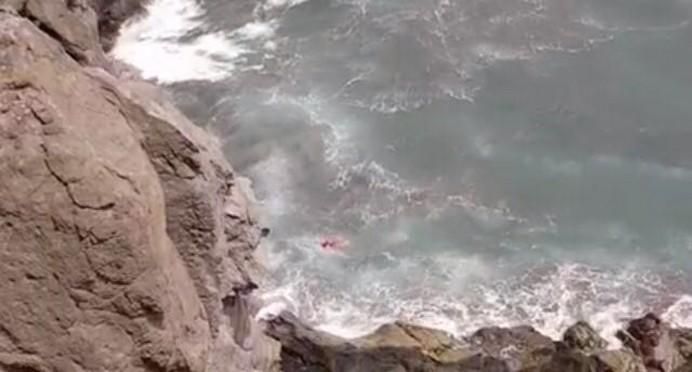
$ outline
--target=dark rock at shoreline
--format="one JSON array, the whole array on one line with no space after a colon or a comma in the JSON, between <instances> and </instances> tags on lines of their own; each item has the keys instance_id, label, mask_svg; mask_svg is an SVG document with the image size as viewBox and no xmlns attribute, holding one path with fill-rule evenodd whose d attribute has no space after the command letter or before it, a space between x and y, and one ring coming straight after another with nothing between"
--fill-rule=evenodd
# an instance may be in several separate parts
<instances>
[{"instance_id":1,"label":"dark rock at shoreline","mask_svg":"<svg viewBox=\"0 0 692 372\"><path fill-rule=\"evenodd\" d=\"M561 341L554 341L527 326L509 328L493 327L481 329L466 339L457 339L444 332L398 322L382 326L369 335L354 339L344 339L315 330L303 324L291 314L283 313L266 323L267 333L281 343L281 369L286 372L350 372L389 371L406 372L451 371L464 372L468 371L567 372L651 372L660 368L645 365L646 358L625 347L618 350L607 350L608 344L591 326L584 322L578 322L566 331ZM672 329L669 335L672 342L669 352L681 357L670 363L664 362L661 370L667 372L691 372L690 345L692 331ZM640 326L648 321L646 317L633 321L629 328Z\"/></svg>"},{"instance_id":2,"label":"dark rock at shoreline","mask_svg":"<svg viewBox=\"0 0 692 372\"><path fill-rule=\"evenodd\" d=\"M516 369L520 366L525 369L534 367L542 364L552 355L555 350L554 342L549 338L541 334L531 327L527 326L520 326L511 328L491 327L478 330L470 337L470 342L483 350L490 355L499 359L505 360L512 369Z\"/></svg>"},{"instance_id":3,"label":"dark rock at shoreline","mask_svg":"<svg viewBox=\"0 0 692 372\"><path fill-rule=\"evenodd\" d=\"M618 332L617 337L622 341L623 345L641 358L648 371L658 372L678 371L690 357L689 349L690 333L686 330L674 330L654 314L650 313L641 318L630 321L626 329Z\"/></svg>"},{"instance_id":4,"label":"dark rock at shoreline","mask_svg":"<svg viewBox=\"0 0 692 372\"><path fill-rule=\"evenodd\" d=\"M587 323L583 321L579 321L565 331L562 341L566 346L568 348L586 353L590 353L605 349L608 347L608 342L604 339Z\"/></svg>"},{"instance_id":5,"label":"dark rock at shoreline","mask_svg":"<svg viewBox=\"0 0 692 372\"><path fill-rule=\"evenodd\" d=\"M382 326L371 334L361 338L348 340L318 331L304 325L291 314L284 313L267 322L267 333L279 341L282 345L281 354L282 371L327 372L416 371L468 371L509 372L510 370L504 361L486 354L481 350L454 338L444 332L398 322Z\"/></svg>"}]
</instances>

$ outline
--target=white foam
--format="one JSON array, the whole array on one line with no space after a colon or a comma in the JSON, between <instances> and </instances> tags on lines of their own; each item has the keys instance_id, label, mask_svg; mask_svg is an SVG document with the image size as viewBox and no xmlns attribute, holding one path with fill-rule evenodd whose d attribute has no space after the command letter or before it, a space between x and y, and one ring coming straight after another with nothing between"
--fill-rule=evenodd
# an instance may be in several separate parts
<instances>
[{"instance_id":1,"label":"white foam","mask_svg":"<svg viewBox=\"0 0 692 372\"><path fill-rule=\"evenodd\" d=\"M611 348L619 347L614 332L623 326L625 319L641 316L666 298L675 299L665 310L662 317L677 326L692 326L692 294L671 293L671 289L660 277L633 267L615 271L596 270L583 265L566 264L555 267L540 268L496 283L488 276L493 270L479 259L447 254L435 258L435 275L428 279L421 277L415 286L397 287L384 279L382 272L359 269L357 281L349 292L323 288L324 278L317 281L305 276L309 271L292 277L292 281L283 285L293 296L292 303L300 317L321 329L345 337L356 337L366 334L382 324L398 319L444 330L458 336L467 335L484 326L512 326L529 324L548 336L558 339L567 327L579 320L585 320L594 326L610 343ZM417 267L419 263L409 258L400 261L396 270L402 275ZM459 292L465 284L471 286Z\"/></svg>"},{"instance_id":2,"label":"white foam","mask_svg":"<svg viewBox=\"0 0 692 372\"><path fill-rule=\"evenodd\" d=\"M255 20L246 24L235 30L209 32L205 32L203 20L204 11L196 0L153 0L147 7L147 15L133 20L122 27L119 38L112 52L115 57L129 63L139 69L144 78L157 80L162 83L171 83L190 80L200 80L217 81L230 77L241 63L245 63L244 57L259 50L272 51L277 47L273 40L277 24L276 20L262 22ZM245 66L244 70L256 70L264 68L260 66Z\"/></svg>"},{"instance_id":3,"label":"white foam","mask_svg":"<svg viewBox=\"0 0 692 372\"><path fill-rule=\"evenodd\" d=\"M662 314L662 318L676 327L683 327L692 328L692 295L683 295Z\"/></svg>"},{"instance_id":4,"label":"white foam","mask_svg":"<svg viewBox=\"0 0 692 372\"><path fill-rule=\"evenodd\" d=\"M263 7L266 9L281 8L286 7L290 7L298 5L307 1L309 0L267 0Z\"/></svg>"},{"instance_id":5,"label":"white foam","mask_svg":"<svg viewBox=\"0 0 692 372\"><path fill-rule=\"evenodd\" d=\"M205 80L216 81L229 76L234 68L233 61L248 51L235 43L226 34L219 32L204 33L181 42L180 38L195 30L199 30L202 25L200 18L204 13L197 1L191 0L154 0L147 7L148 14L124 25L112 53L116 58L126 61L140 70L143 77L149 79L155 79L162 83L169 83L188 80Z\"/></svg>"},{"instance_id":6,"label":"white foam","mask_svg":"<svg viewBox=\"0 0 692 372\"><path fill-rule=\"evenodd\" d=\"M265 39L270 38L274 36L277 25L275 21L263 22L254 21L249 23L234 31L234 34L236 34L240 37L246 39Z\"/></svg>"}]
</instances>

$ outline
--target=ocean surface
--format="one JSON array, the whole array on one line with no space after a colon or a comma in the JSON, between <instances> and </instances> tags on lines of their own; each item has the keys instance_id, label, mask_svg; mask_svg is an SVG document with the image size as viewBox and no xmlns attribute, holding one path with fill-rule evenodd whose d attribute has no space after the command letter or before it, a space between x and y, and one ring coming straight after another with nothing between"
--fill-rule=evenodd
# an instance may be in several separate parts
<instances>
[{"instance_id":1,"label":"ocean surface","mask_svg":"<svg viewBox=\"0 0 692 372\"><path fill-rule=\"evenodd\" d=\"M678 326L692 325L692 0L152 0L148 14L126 25L113 54L139 68L144 76L165 85L182 109L198 123L219 137L234 168L253 180L265 224L273 231L257 252L269 272L263 314L288 309L321 329L349 337L358 336L389 320L401 319L464 335L482 326L529 324L554 337L576 320L585 319L609 336L626 319L653 309ZM331 252L320 248L321 238L339 235L351 243L345 251Z\"/></svg>"}]
</instances>

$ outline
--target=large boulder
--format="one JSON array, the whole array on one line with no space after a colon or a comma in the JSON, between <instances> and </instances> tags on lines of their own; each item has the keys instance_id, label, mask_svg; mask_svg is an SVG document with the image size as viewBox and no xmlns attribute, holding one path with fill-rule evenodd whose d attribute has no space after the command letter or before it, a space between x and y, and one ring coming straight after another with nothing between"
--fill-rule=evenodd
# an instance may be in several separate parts
<instances>
[{"instance_id":1,"label":"large boulder","mask_svg":"<svg viewBox=\"0 0 692 372\"><path fill-rule=\"evenodd\" d=\"M495 327L491 327L480 329L470 336L469 341L474 345L484 350L487 354L499 359L505 360L513 370L527 369L536 367L543 364L551 357L555 350L555 344L551 339L543 335L530 326L519 326L510 328Z\"/></svg>"},{"instance_id":2,"label":"large boulder","mask_svg":"<svg viewBox=\"0 0 692 372\"><path fill-rule=\"evenodd\" d=\"M549 359L545 363L526 369L520 370L523 372L532 372L534 371L543 372L626 372L623 370L614 370L600 360L576 350L564 349L566 350L559 350Z\"/></svg>"},{"instance_id":3,"label":"large boulder","mask_svg":"<svg viewBox=\"0 0 692 372\"><path fill-rule=\"evenodd\" d=\"M630 321L626 329L618 332L617 337L622 341L623 345L641 358L645 366L651 371L669 372L677 369L685 363L685 356L681 353L686 345L684 334L677 334L672 331L669 325L664 322L654 314L650 313L641 318L635 319ZM679 347L683 347L682 351Z\"/></svg>"},{"instance_id":4,"label":"large boulder","mask_svg":"<svg viewBox=\"0 0 692 372\"><path fill-rule=\"evenodd\" d=\"M548 362L540 366L539 371L544 372L552 372L556 371L567 372L647 372L641 359L629 350L607 350L608 342L600 336L596 330L584 321L579 321L567 329L564 333L561 341L556 343L556 351L551 357Z\"/></svg>"},{"instance_id":5,"label":"large boulder","mask_svg":"<svg viewBox=\"0 0 692 372\"><path fill-rule=\"evenodd\" d=\"M608 346L608 342L603 338L587 323L583 321L580 321L569 327L564 333L562 341L568 348L580 351L587 354L606 349Z\"/></svg>"},{"instance_id":6,"label":"large boulder","mask_svg":"<svg viewBox=\"0 0 692 372\"><path fill-rule=\"evenodd\" d=\"M670 336L674 341L675 348L677 349L681 356L687 360L692 360L692 329L688 328L682 328L678 329L670 329Z\"/></svg>"},{"instance_id":7,"label":"large boulder","mask_svg":"<svg viewBox=\"0 0 692 372\"><path fill-rule=\"evenodd\" d=\"M648 372L642 360L642 359L629 350L625 349L623 350L603 350L596 353L595 358L604 365L607 366L608 370L614 372Z\"/></svg>"}]
</instances>

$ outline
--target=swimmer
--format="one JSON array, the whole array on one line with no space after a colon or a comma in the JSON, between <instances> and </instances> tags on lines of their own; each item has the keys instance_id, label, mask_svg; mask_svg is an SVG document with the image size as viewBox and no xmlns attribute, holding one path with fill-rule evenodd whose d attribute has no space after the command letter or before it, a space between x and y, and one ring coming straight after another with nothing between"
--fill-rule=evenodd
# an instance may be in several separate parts
<instances>
[{"instance_id":1,"label":"swimmer","mask_svg":"<svg viewBox=\"0 0 692 372\"><path fill-rule=\"evenodd\" d=\"M332 252L342 252L347 249L350 244L348 240L340 236L328 236L320 239L320 248L325 251Z\"/></svg>"}]
</instances>

